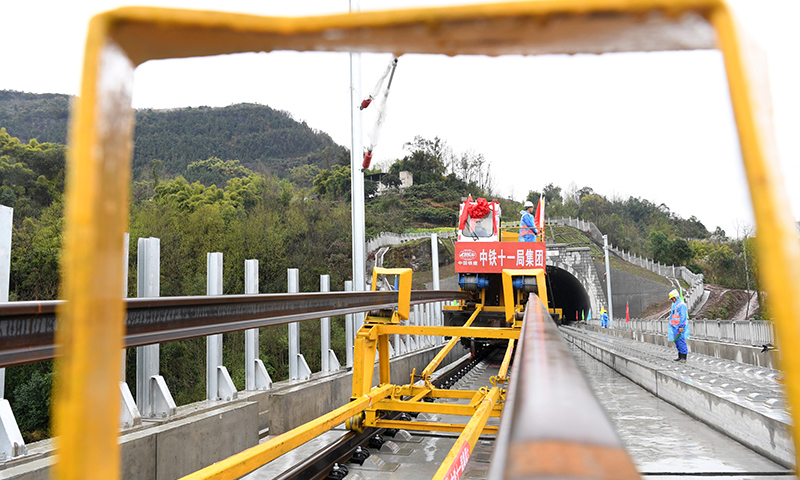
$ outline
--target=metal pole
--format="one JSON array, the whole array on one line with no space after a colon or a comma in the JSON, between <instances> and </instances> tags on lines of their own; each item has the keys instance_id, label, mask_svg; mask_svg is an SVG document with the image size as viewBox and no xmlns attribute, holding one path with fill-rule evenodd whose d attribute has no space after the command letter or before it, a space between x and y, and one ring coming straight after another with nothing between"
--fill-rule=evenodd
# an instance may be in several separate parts
<instances>
[{"instance_id":1,"label":"metal pole","mask_svg":"<svg viewBox=\"0 0 800 480\"><path fill-rule=\"evenodd\" d=\"M217 400L219 395L217 367L222 365L222 334L207 336L207 357L206 362L207 370L206 374L207 392L207 400ZM223 277L223 254L220 252L209 252L207 255L207 295L222 295Z\"/></svg>"},{"instance_id":2,"label":"metal pole","mask_svg":"<svg viewBox=\"0 0 800 480\"><path fill-rule=\"evenodd\" d=\"M439 256L438 255L438 235L434 232L431 236L431 249L433 280L433 290L440 290ZM441 314L442 308L442 302L437 302L434 304L429 304L428 308L434 308L434 316L438 319ZM431 324L435 323L438 324L438 320L437 322L431 322Z\"/></svg>"},{"instance_id":3,"label":"metal pole","mask_svg":"<svg viewBox=\"0 0 800 480\"><path fill-rule=\"evenodd\" d=\"M289 366L289 376L290 380L295 380L299 378L299 374L298 356L300 352L299 337L299 322L293 322L288 325L288 344ZM288 278L288 293L299 293L299 270L295 268L291 268L287 270Z\"/></svg>"},{"instance_id":4,"label":"metal pole","mask_svg":"<svg viewBox=\"0 0 800 480\"><path fill-rule=\"evenodd\" d=\"M320 319L321 349L321 371L326 372L330 371L329 353L331 341L330 317L325 317ZM320 292L330 292L330 275L320 275Z\"/></svg>"},{"instance_id":5,"label":"metal pole","mask_svg":"<svg viewBox=\"0 0 800 480\"><path fill-rule=\"evenodd\" d=\"M122 294L124 299L128 297L128 267L129 253L130 233L124 233L123 250L123 290ZM126 383L126 349L123 348L121 358L121 381ZM0 398L2 398L2 392L0 392Z\"/></svg>"},{"instance_id":6,"label":"metal pole","mask_svg":"<svg viewBox=\"0 0 800 480\"><path fill-rule=\"evenodd\" d=\"M137 267L137 298L160 297L160 238L138 238ZM159 344L137 347L136 359L137 363L136 388L136 403L142 417L150 417L154 412L152 401L151 386L150 378L159 374Z\"/></svg>"},{"instance_id":7,"label":"metal pole","mask_svg":"<svg viewBox=\"0 0 800 480\"><path fill-rule=\"evenodd\" d=\"M355 336L354 321L354 314L347 314L345 317L346 341L346 365L349 369L353 367L354 343ZM344 291L353 291L353 281L344 281Z\"/></svg>"},{"instance_id":8,"label":"metal pole","mask_svg":"<svg viewBox=\"0 0 800 480\"><path fill-rule=\"evenodd\" d=\"M13 214L13 208L0 205L0 302L8 302L9 295L10 275L10 262ZM4 399L4 389L5 367L0 370L0 399Z\"/></svg>"},{"instance_id":9,"label":"metal pole","mask_svg":"<svg viewBox=\"0 0 800 480\"><path fill-rule=\"evenodd\" d=\"M256 327L255 329L249 329L245 331L245 367L246 381L245 390L256 390L256 377L255 362L259 355L259 331ZM245 294L258 294L258 260L245 260Z\"/></svg>"},{"instance_id":10,"label":"metal pole","mask_svg":"<svg viewBox=\"0 0 800 480\"><path fill-rule=\"evenodd\" d=\"M350 53L350 81L351 103L351 206L353 281L354 291L365 291L365 276L366 266L365 243L364 177L361 167L363 153L362 132L362 121L359 106L361 99L361 58L360 53ZM350 0L350 12L360 12L360 0ZM364 313L355 313L356 331L360 328L364 320Z\"/></svg>"},{"instance_id":11,"label":"metal pole","mask_svg":"<svg viewBox=\"0 0 800 480\"><path fill-rule=\"evenodd\" d=\"M610 265L608 247L608 242L607 235L603 235L606 272L607 294L608 304L609 326L613 328L613 305L611 284Z\"/></svg>"}]
</instances>

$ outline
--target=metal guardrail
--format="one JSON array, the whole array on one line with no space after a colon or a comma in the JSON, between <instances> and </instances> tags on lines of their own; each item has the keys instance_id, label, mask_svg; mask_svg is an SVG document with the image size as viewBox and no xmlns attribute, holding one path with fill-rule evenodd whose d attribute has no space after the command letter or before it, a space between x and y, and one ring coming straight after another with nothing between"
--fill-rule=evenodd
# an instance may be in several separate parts
<instances>
[{"instance_id":1,"label":"metal guardrail","mask_svg":"<svg viewBox=\"0 0 800 480\"><path fill-rule=\"evenodd\" d=\"M641 478L608 417L591 390L557 327L537 297L531 295L526 310L512 371L505 406L487 479L514 478L601 478L636 479Z\"/></svg>"},{"instance_id":2,"label":"metal guardrail","mask_svg":"<svg viewBox=\"0 0 800 480\"><path fill-rule=\"evenodd\" d=\"M267 326L393 307L397 306L397 292L347 292L246 295L171 297L126 299L126 324L125 347L134 347ZM65 305L64 301L29 302L0 303L0 367L4 367L53 359L55 355L56 312ZM420 291L412 291L411 304L418 304L468 298L467 294L456 291Z\"/></svg>"},{"instance_id":3,"label":"metal guardrail","mask_svg":"<svg viewBox=\"0 0 800 480\"><path fill-rule=\"evenodd\" d=\"M696 339L748 345L763 345L769 343L776 344L773 322L763 321L739 321L717 320L689 320L690 337ZM616 318L613 327L620 330L624 330L663 335L667 335L668 319L633 319L629 322L621 321ZM600 320L593 319L586 322L591 325L600 326Z\"/></svg>"}]
</instances>

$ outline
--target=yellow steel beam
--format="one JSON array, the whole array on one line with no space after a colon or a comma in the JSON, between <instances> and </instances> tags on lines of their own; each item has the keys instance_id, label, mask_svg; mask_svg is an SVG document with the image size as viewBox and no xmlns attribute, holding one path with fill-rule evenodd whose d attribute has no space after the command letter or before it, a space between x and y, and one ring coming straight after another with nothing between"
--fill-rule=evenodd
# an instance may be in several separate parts
<instances>
[{"instance_id":1,"label":"yellow steel beam","mask_svg":"<svg viewBox=\"0 0 800 480\"><path fill-rule=\"evenodd\" d=\"M428 394L432 392L432 389L428 388L424 388L413 396L413 397L408 400L408 401L413 402L417 402L428 395ZM397 393L397 389L396 388L395 393Z\"/></svg>"},{"instance_id":2,"label":"yellow steel beam","mask_svg":"<svg viewBox=\"0 0 800 480\"><path fill-rule=\"evenodd\" d=\"M389 385L374 388L367 394L325 415L272 439L182 478L182 480L212 480L236 479L254 470L338 425L347 419L367 409L374 403L390 395L394 387Z\"/></svg>"},{"instance_id":3,"label":"yellow steel beam","mask_svg":"<svg viewBox=\"0 0 800 480\"><path fill-rule=\"evenodd\" d=\"M399 325L379 324L375 325L380 335L389 334L424 335L449 336L459 336L481 338L514 339L519 339L519 328L466 327L432 326Z\"/></svg>"},{"instance_id":4,"label":"yellow steel beam","mask_svg":"<svg viewBox=\"0 0 800 480\"><path fill-rule=\"evenodd\" d=\"M429 378L435 370L459 341L461 337L453 337L448 342L437 354L431 362L426 367L421 374L421 378L427 383L429 382ZM470 327L481 311L484 305L479 303L476 307L474 312L463 326L466 328Z\"/></svg>"},{"instance_id":5,"label":"yellow steel beam","mask_svg":"<svg viewBox=\"0 0 800 480\"><path fill-rule=\"evenodd\" d=\"M800 243L785 191L776 150L768 79L758 77L758 73L766 75L766 67L757 64L765 60L755 57L758 53L755 45L746 43L727 7L721 5L711 12L710 18L717 31L720 47L724 56L732 104L737 126L742 155L757 226L756 244L758 248L759 276L766 291L769 312L773 315L781 349L781 367L786 374L786 386L790 408L796 412L800 409L800 324L797 320L797 314L800 310ZM800 452L800 422L793 422L793 435L796 452Z\"/></svg>"},{"instance_id":6,"label":"yellow steel beam","mask_svg":"<svg viewBox=\"0 0 800 480\"><path fill-rule=\"evenodd\" d=\"M134 66L117 43L108 37L110 26L105 18L95 17L90 23L87 37L80 97L76 102L71 121L67 168L61 295L67 301L59 308L56 335L56 376L53 398L53 429L59 456L53 474L60 479L112 479L118 477L120 452L117 442L120 400L119 385L121 377L118 361L123 345L125 308L122 302L123 280L123 236L128 224L129 210L130 165L132 148L133 112L131 105Z\"/></svg>"},{"instance_id":7,"label":"yellow steel beam","mask_svg":"<svg viewBox=\"0 0 800 480\"><path fill-rule=\"evenodd\" d=\"M445 479L454 470L461 469L462 472L479 436L482 432L486 423L496 404L500 396L500 391L499 387L493 387L485 396L474 415L465 427L461 434L432 479L439 480ZM456 474L451 478L459 478L461 474Z\"/></svg>"},{"instance_id":8,"label":"yellow steel beam","mask_svg":"<svg viewBox=\"0 0 800 480\"><path fill-rule=\"evenodd\" d=\"M383 411L417 412L422 413L450 415L473 416L476 410L476 406L485 395L485 391L481 393L475 392L479 397L477 401L472 404L413 402L387 399L374 403L372 410ZM502 412L502 405L496 405L496 407L492 412L492 417L499 417Z\"/></svg>"},{"instance_id":9,"label":"yellow steel beam","mask_svg":"<svg viewBox=\"0 0 800 480\"><path fill-rule=\"evenodd\" d=\"M391 428L418 431L453 432L458 433L463 431L467 424L456 424L437 422L431 422L384 420L378 419L371 426L378 428ZM498 426L492 426L484 425L479 434L497 434L498 430Z\"/></svg>"},{"instance_id":10,"label":"yellow steel beam","mask_svg":"<svg viewBox=\"0 0 800 480\"><path fill-rule=\"evenodd\" d=\"M374 326L364 325L358 332L355 339L354 346L353 377L353 398L357 398L367 393L372 387L374 371L375 354L378 344L376 332Z\"/></svg>"},{"instance_id":11,"label":"yellow steel beam","mask_svg":"<svg viewBox=\"0 0 800 480\"><path fill-rule=\"evenodd\" d=\"M515 342L513 339L508 341L508 345L502 362L497 376L498 380L502 382L507 382L507 375L510 362L514 349Z\"/></svg>"},{"instance_id":12,"label":"yellow steel beam","mask_svg":"<svg viewBox=\"0 0 800 480\"><path fill-rule=\"evenodd\" d=\"M406 385L404 386L396 387L394 397L407 396L414 396L418 395L422 392L430 392L429 396L433 398L462 399L471 399L476 391L462 390L432 389L425 386Z\"/></svg>"},{"instance_id":13,"label":"yellow steel beam","mask_svg":"<svg viewBox=\"0 0 800 480\"><path fill-rule=\"evenodd\" d=\"M379 381L381 385L388 384L391 382L390 377L390 359L389 336L386 334L380 334L379 332L378 339L379 376Z\"/></svg>"}]
</instances>

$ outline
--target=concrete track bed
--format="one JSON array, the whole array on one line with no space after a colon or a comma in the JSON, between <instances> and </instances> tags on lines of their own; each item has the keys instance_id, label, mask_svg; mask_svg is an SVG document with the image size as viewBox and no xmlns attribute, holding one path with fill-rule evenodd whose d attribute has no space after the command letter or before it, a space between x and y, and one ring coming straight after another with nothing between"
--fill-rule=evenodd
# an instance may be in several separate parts
<instances>
[{"instance_id":1,"label":"concrete track bed","mask_svg":"<svg viewBox=\"0 0 800 480\"><path fill-rule=\"evenodd\" d=\"M713 428L725 434L766 457L788 468L795 468L795 458L791 431L792 421L785 408L781 384L774 379L779 376L776 371L693 353L689 353L689 363L681 364L671 360L676 356L674 348L650 344L570 327L562 327L561 331L566 340L653 394Z\"/></svg>"}]
</instances>

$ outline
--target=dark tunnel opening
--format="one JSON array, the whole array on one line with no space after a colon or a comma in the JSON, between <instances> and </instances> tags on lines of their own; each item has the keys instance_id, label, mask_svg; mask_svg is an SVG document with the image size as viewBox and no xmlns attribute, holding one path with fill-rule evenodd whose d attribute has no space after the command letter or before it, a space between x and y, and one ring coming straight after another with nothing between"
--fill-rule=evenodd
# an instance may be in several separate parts
<instances>
[{"instance_id":1,"label":"dark tunnel opening","mask_svg":"<svg viewBox=\"0 0 800 480\"><path fill-rule=\"evenodd\" d=\"M547 276L549 299L551 303L551 307L562 309L563 318L563 322L573 322L577 319L581 319L582 314L588 318L589 312L591 305L590 299L585 289L578 279L565 270L554 266L547 266L546 272ZM597 316L598 312L592 312L593 316Z\"/></svg>"}]
</instances>

